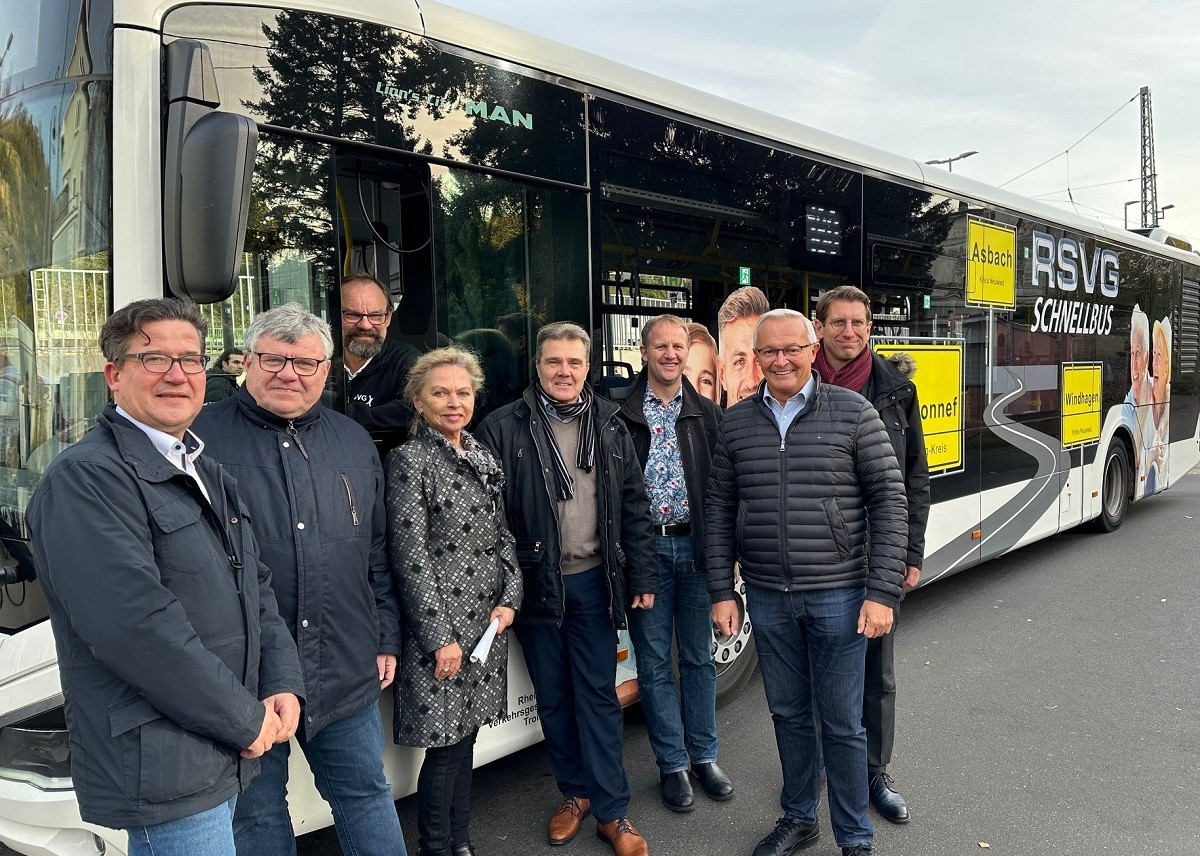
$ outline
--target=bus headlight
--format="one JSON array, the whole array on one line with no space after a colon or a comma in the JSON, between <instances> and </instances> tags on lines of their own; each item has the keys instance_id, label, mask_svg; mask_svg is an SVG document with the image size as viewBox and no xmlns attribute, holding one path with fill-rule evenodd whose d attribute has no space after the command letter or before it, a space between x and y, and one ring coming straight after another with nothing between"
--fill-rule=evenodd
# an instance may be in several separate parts
<instances>
[{"instance_id":1,"label":"bus headlight","mask_svg":"<svg viewBox=\"0 0 1200 856\"><path fill-rule=\"evenodd\" d=\"M62 707L0 729L0 778L24 782L43 790L70 790L72 786L68 737Z\"/></svg>"}]
</instances>

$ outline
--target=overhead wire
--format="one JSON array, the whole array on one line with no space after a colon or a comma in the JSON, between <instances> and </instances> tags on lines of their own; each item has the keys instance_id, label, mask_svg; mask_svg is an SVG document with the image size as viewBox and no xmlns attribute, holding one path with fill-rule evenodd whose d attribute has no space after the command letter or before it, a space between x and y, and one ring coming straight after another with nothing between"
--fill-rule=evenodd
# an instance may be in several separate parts
<instances>
[{"instance_id":1,"label":"overhead wire","mask_svg":"<svg viewBox=\"0 0 1200 856\"><path fill-rule=\"evenodd\" d=\"M1066 155L1097 130L1113 118L1140 96L1135 94L1103 120L1064 150L1052 156L1044 161L1001 184L1002 188L1031 173L1051 162Z\"/></svg>"}]
</instances>

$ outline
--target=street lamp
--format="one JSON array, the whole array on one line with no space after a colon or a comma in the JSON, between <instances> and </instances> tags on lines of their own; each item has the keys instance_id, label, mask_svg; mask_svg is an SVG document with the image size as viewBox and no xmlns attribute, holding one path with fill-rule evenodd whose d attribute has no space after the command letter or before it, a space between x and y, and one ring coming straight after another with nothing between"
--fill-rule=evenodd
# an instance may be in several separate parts
<instances>
[{"instance_id":1,"label":"street lamp","mask_svg":"<svg viewBox=\"0 0 1200 856\"><path fill-rule=\"evenodd\" d=\"M1170 209L1176 207L1172 204L1164 205L1156 214L1156 221L1155 225L1165 216L1165 212Z\"/></svg>"},{"instance_id":2,"label":"street lamp","mask_svg":"<svg viewBox=\"0 0 1200 856\"><path fill-rule=\"evenodd\" d=\"M941 165L943 164L947 166L948 171L953 172L952 163L970 157L979 153L976 151L972 150L963 152L958 155L944 159L930 160L925 162L926 165Z\"/></svg>"},{"instance_id":3,"label":"street lamp","mask_svg":"<svg viewBox=\"0 0 1200 856\"><path fill-rule=\"evenodd\" d=\"M1129 230L1128 221L1128 210L1129 206L1133 205L1140 204L1140 200L1133 200L1128 202L1124 203L1124 226L1125 230Z\"/></svg>"}]
</instances>

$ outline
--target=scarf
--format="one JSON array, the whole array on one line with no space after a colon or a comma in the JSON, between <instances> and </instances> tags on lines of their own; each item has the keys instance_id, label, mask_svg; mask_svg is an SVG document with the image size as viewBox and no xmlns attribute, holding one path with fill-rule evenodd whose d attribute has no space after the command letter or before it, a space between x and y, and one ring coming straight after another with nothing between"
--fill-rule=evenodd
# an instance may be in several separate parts
<instances>
[{"instance_id":1,"label":"scarf","mask_svg":"<svg viewBox=\"0 0 1200 856\"><path fill-rule=\"evenodd\" d=\"M829 384L849 389L861 394L869 381L872 367L872 351L869 346L863 348L859 355L839 369L835 369L826 357L824 349L818 349L814 362L816 368L822 380Z\"/></svg>"},{"instance_id":2,"label":"scarf","mask_svg":"<svg viewBox=\"0 0 1200 856\"><path fill-rule=\"evenodd\" d=\"M595 442L593 394L589 386L585 384L579 402L563 404L548 396L539 383L535 385L538 398L548 418L558 418L562 421L571 421L579 417L579 437L576 466L589 473L594 465ZM574 482L558 448L553 429L549 423L543 420L544 434L554 460L555 487L559 500L573 499Z\"/></svg>"},{"instance_id":3,"label":"scarf","mask_svg":"<svg viewBox=\"0 0 1200 856\"><path fill-rule=\"evenodd\" d=\"M502 498L504 479L503 471L490 451L464 430L461 436L462 449L457 448L442 434L428 425L423 419L418 422L417 437L427 437L436 445L442 448L449 458L470 468L480 480L492 504L493 512L502 509Z\"/></svg>"}]
</instances>

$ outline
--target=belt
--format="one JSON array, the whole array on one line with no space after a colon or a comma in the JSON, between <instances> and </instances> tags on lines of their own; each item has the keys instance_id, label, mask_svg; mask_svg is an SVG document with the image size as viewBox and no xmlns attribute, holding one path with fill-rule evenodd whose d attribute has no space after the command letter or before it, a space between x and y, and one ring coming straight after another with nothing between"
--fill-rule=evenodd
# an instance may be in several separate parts
<instances>
[{"instance_id":1,"label":"belt","mask_svg":"<svg viewBox=\"0 0 1200 856\"><path fill-rule=\"evenodd\" d=\"M652 527L655 535L666 537L677 537L691 534L691 526L690 521L684 521L665 524L654 524Z\"/></svg>"}]
</instances>

